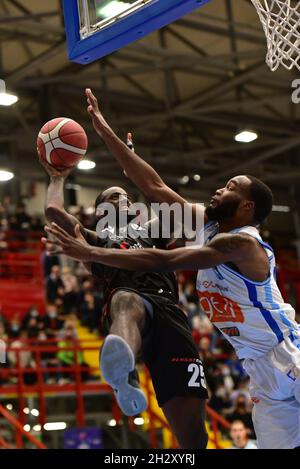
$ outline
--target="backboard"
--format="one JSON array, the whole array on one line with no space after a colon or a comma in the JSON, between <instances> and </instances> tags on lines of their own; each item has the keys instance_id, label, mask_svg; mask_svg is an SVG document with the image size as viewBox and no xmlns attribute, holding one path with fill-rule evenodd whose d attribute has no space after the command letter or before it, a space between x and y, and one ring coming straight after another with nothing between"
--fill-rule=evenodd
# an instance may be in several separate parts
<instances>
[{"instance_id":1,"label":"backboard","mask_svg":"<svg viewBox=\"0 0 300 469\"><path fill-rule=\"evenodd\" d=\"M212 0L63 0L69 60L83 64L88 64L117 50L128 44L145 36L154 31L163 27Z\"/></svg>"}]
</instances>

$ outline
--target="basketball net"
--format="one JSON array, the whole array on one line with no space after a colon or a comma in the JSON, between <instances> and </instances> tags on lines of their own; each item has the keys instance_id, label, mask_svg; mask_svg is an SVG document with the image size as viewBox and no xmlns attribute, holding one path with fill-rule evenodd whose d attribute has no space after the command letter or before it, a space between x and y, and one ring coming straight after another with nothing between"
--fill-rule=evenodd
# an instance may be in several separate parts
<instances>
[{"instance_id":1,"label":"basketball net","mask_svg":"<svg viewBox=\"0 0 300 469\"><path fill-rule=\"evenodd\" d=\"M266 63L273 72L281 65L290 70L295 66L300 70L300 0L251 0L258 13L264 29L267 40L267 46L268 50L266 59Z\"/></svg>"}]
</instances>

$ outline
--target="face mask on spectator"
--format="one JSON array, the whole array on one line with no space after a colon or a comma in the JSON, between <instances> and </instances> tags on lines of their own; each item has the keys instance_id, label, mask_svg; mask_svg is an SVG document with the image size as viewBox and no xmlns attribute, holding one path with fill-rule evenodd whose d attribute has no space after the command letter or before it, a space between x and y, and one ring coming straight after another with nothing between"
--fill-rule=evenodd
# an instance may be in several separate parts
<instances>
[{"instance_id":1,"label":"face mask on spectator","mask_svg":"<svg viewBox=\"0 0 300 469\"><path fill-rule=\"evenodd\" d=\"M57 312L55 311L49 311L48 314L50 318L56 318L57 314Z\"/></svg>"},{"instance_id":2,"label":"face mask on spectator","mask_svg":"<svg viewBox=\"0 0 300 469\"><path fill-rule=\"evenodd\" d=\"M237 408L241 410L244 410L246 407L246 403L243 401L238 401L237 404Z\"/></svg>"},{"instance_id":3,"label":"face mask on spectator","mask_svg":"<svg viewBox=\"0 0 300 469\"><path fill-rule=\"evenodd\" d=\"M220 387L222 388L217 389L215 393L216 396L219 397L225 397L226 395L226 389L224 387Z\"/></svg>"},{"instance_id":4,"label":"face mask on spectator","mask_svg":"<svg viewBox=\"0 0 300 469\"><path fill-rule=\"evenodd\" d=\"M11 327L12 331L16 332L20 330L20 326L17 324L12 324L12 325Z\"/></svg>"},{"instance_id":5,"label":"face mask on spectator","mask_svg":"<svg viewBox=\"0 0 300 469\"><path fill-rule=\"evenodd\" d=\"M33 317L37 317L39 314L38 310L34 309L30 311L30 316Z\"/></svg>"},{"instance_id":6,"label":"face mask on spectator","mask_svg":"<svg viewBox=\"0 0 300 469\"><path fill-rule=\"evenodd\" d=\"M43 332L41 332L40 334L39 332L38 338L39 340L43 341L47 339L47 335Z\"/></svg>"},{"instance_id":7,"label":"face mask on spectator","mask_svg":"<svg viewBox=\"0 0 300 469\"><path fill-rule=\"evenodd\" d=\"M224 367L223 366L222 371L223 376L230 376L231 372L230 374L230 369L228 367Z\"/></svg>"}]
</instances>

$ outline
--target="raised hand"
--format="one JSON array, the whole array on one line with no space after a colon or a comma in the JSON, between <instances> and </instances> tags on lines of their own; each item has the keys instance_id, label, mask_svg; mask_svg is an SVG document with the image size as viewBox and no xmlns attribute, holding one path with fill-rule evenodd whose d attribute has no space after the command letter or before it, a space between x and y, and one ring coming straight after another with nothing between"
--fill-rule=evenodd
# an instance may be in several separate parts
<instances>
[{"instance_id":1,"label":"raised hand","mask_svg":"<svg viewBox=\"0 0 300 469\"><path fill-rule=\"evenodd\" d=\"M55 223L51 223L51 226L45 226L45 231L49 234L54 235L54 240L50 240L47 238L42 237L42 242L46 247L48 255L53 256L61 254L61 255L65 255L79 261L86 262L91 261L91 251L92 247L86 241L81 232L79 223L75 226L74 230L75 238L69 234L63 229Z\"/></svg>"},{"instance_id":2,"label":"raised hand","mask_svg":"<svg viewBox=\"0 0 300 469\"><path fill-rule=\"evenodd\" d=\"M99 135L102 136L102 135L106 128L107 130L109 127L106 121L100 111L97 99L89 88L85 90L85 92L87 99L88 106L87 110L90 115L91 116L94 128Z\"/></svg>"}]
</instances>

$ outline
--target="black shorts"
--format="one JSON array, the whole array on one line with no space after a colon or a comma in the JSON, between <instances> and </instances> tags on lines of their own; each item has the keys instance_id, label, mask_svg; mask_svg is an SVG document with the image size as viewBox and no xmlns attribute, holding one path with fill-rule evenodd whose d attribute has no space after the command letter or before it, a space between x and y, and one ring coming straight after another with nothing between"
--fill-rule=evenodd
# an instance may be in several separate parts
<instances>
[{"instance_id":1,"label":"black shorts","mask_svg":"<svg viewBox=\"0 0 300 469\"><path fill-rule=\"evenodd\" d=\"M161 407L172 398L182 396L196 396L203 399L208 398L202 363L199 356L186 315L176 304L169 299L162 297L157 294L145 294L129 288L121 288L117 290L130 291L139 295L152 305L152 311L147 316L146 326L143 335L143 344L142 357L150 373L159 406Z\"/></svg>"}]
</instances>

